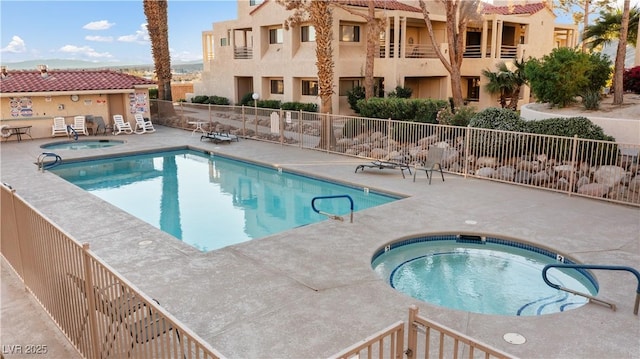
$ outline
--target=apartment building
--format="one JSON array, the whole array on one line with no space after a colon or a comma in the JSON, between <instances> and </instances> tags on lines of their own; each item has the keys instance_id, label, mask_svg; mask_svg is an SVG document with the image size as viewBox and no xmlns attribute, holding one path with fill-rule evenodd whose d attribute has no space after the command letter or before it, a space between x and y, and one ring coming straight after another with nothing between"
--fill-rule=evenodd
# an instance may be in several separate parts
<instances>
[{"instance_id":1,"label":"apartment building","mask_svg":"<svg viewBox=\"0 0 640 359\"><path fill-rule=\"evenodd\" d=\"M226 97L236 104L246 93L257 93L261 99L319 103L315 47L315 29L308 22L285 31L284 22L292 14L274 0L237 0L238 20L213 23L213 29L202 33L204 68L201 81L194 84L195 95L216 95ZM470 22L464 34L464 60L461 68L463 96L470 104L480 109L497 105L497 96L489 94L483 89L487 79L480 74L484 68L495 72L497 63L532 57L538 58L561 46L573 47L577 44L578 34L576 25L557 25L555 15L545 2L523 2L501 6L483 4L476 19ZM374 69L374 76L379 87L387 93L399 86L410 87L413 91L412 97L446 99L451 96L450 76L434 50L423 15L417 1L375 0L376 16L386 18L386 28L379 34ZM347 102L347 92L355 86L363 85L368 25L365 19L339 8L333 8L334 94L331 105L335 114L353 114ZM443 9L430 0L431 18L437 47L447 54L446 19ZM339 0L360 13L366 13L368 1L350 0ZM521 103L529 103L529 88L524 88Z\"/></svg>"}]
</instances>

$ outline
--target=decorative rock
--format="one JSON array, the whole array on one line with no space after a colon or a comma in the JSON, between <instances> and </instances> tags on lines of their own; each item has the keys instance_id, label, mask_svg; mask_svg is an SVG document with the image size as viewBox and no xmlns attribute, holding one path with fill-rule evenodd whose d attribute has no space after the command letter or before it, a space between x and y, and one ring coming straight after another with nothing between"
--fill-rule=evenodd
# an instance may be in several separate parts
<instances>
[{"instance_id":1,"label":"decorative rock","mask_svg":"<svg viewBox=\"0 0 640 359\"><path fill-rule=\"evenodd\" d=\"M576 187L578 188L582 186L590 183L589 177L583 176L581 177L580 177L576 183Z\"/></svg>"},{"instance_id":2,"label":"decorative rock","mask_svg":"<svg viewBox=\"0 0 640 359\"><path fill-rule=\"evenodd\" d=\"M491 167L495 168L496 167L498 162L496 157L480 157L474 162L476 162L476 166L479 168L484 167Z\"/></svg>"},{"instance_id":3,"label":"decorative rock","mask_svg":"<svg viewBox=\"0 0 640 359\"><path fill-rule=\"evenodd\" d=\"M597 197L603 197L609 193L610 186L602 184L596 183L591 183L582 186L578 188L577 193L580 194L592 196Z\"/></svg>"},{"instance_id":4,"label":"decorative rock","mask_svg":"<svg viewBox=\"0 0 640 359\"><path fill-rule=\"evenodd\" d=\"M438 139L437 135L432 135L421 139L417 141L417 145L423 148L423 149L427 149L429 145L431 145L435 143Z\"/></svg>"},{"instance_id":5,"label":"decorative rock","mask_svg":"<svg viewBox=\"0 0 640 359\"><path fill-rule=\"evenodd\" d=\"M515 169L509 166L501 166L495 170L492 176L492 178L498 179L506 181L513 181L515 177Z\"/></svg>"},{"instance_id":6,"label":"decorative rock","mask_svg":"<svg viewBox=\"0 0 640 359\"><path fill-rule=\"evenodd\" d=\"M387 152L382 149L378 148L375 148L370 151L370 157L374 158L375 159L382 159L386 157L387 157Z\"/></svg>"},{"instance_id":7,"label":"decorative rock","mask_svg":"<svg viewBox=\"0 0 640 359\"><path fill-rule=\"evenodd\" d=\"M545 183L549 182L550 178L549 174L543 170L532 175L530 179L530 182L535 185L541 185Z\"/></svg>"},{"instance_id":8,"label":"decorative rock","mask_svg":"<svg viewBox=\"0 0 640 359\"><path fill-rule=\"evenodd\" d=\"M624 168L616 166L600 166L594 173L594 178L595 182L606 185L609 187L612 187L620 182L625 175L625 171Z\"/></svg>"},{"instance_id":9,"label":"decorative rock","mask_svg":"<svg viewBox=\"0 0 640 359\"><path fill-rule=\"evenodd\" d=\"M529 184L531 181L531 177L532 177L530 172L520 170L522 171L517 171L515 177L514 181L518 183Z\"/></svg>"},{"instance_id":10,"label":"decorative rock","mask_svg":"<svg viewBox=\"0 0 640 359\"><path fill-rule=\"evenodd\" d=\"M568 191L570 187L569 182L568 180L563 177L559 178L556 184L555 188L562 191Z\"/></svg>"},{"instance_id":11,"label":"decorative rock","mask_svg":"<svg viewBox=\"0 0 640 359\"><path fill-rule=\"evenodd\" d=\"M475 172L476 175L482 177L492 178L495 171L493 168L489 167L482 167L484 168L480 168L477 170Z\"/></svg>"},{"instance_id":12,"label":"decorative rock","mask_svg":"<svg viewBox=\"0 0 640 359\"><path fill-rule=\"evenodd\" d=\"M640 193L640 177L636 176L630 180L628 185L628 189L633 192L638 193Z\"/></svg>"}]
</instances>

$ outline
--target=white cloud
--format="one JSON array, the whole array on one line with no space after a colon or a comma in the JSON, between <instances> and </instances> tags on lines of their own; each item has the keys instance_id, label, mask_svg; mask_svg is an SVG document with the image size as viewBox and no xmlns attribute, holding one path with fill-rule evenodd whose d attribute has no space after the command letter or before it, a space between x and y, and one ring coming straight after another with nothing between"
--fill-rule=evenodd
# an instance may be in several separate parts
<instances>
[{"instance_id":1,"label":"white cloud","mask_svg":"<svg viewBox=\"0 0 640 359\"><path fill-rule=\"evenodd\" d=\"M188 51L184 51L177 53L170 49L171 60L173 61L184 62L189 62L198 60L202 60L202 53L194 54Z\"/></svg>"},{"instance_id":2,"label":"white cloud","mask_svg":"<svg viewBox=\"0 0 640 359\"><path fill-rule=\"evenodd\" d=\"M102 42L111 42L113 41L113 37L109 36L85 36L85 40L89 41Z\"/></svg>"},{"instance_id":3,"label":"white cloud","mask_svg":"<svg viewBox=\"0 0 640 359\"><path fill-rule=\"evenodd\" d=\"M135 32L135 34L119 36L117 40L121 42L135 42L145 44L150 42L148 41L150 41L146 23L140 25L140 29Z\"/></svg>"},{"instance_id":4,"label":"white cloud","mask_svg":"<svg viewBox=\"0 0 640 359\"><path fill-rule=\"evenodd\" d=\"M109 58L113 57L109 52L100 53L96 52L93 48L86 46L80 47L73 45L66 45L61 48L58 51L66 53L76 54L85 56L93 58Z\"/></svg>"},{"instance_id":5,"label":"white cloud","mask_svg":"<svg viewBox=\"0 0 640 359\"><path fill-rule=\"evenodd\" d=\"M7 46L1 49L0 48L0 52L5 53L22 53L26 52L26 46L24 40L23 40L18 36L13 36L11 40Z\"/></svg>"},{"instance_id":6,"label":"white cloud","mask_svg":"<svg viewBox=\"0 0 640 359\"><path fill-rule=\"evenodd\" d=\"M99 20L101 21L97 21L91 22L83 26L83 29L90 30L106 30L112 27L116 23L110 23L106 20Z\"/></svg>"}]
</instances>

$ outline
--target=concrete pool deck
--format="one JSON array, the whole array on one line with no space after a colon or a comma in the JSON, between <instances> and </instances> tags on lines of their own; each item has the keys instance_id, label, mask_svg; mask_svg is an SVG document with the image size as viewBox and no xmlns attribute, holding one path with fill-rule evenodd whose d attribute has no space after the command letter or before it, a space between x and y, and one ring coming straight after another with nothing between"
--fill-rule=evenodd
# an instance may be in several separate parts
<instances>
[{"instance_id":1,"label":"concrete pool deck","mask_svg":"<svg viewBox=\"0 0 640 359\"><path fill-rule=\"evenodd\" d=\"M563 194L445 174L445 183L436 177L429 186L423 173L414 184L409 176L404 180L398 171L376 170L354 173L355 166L368 160L249 140L224 144L201 142L188 131L158 126L154 134L107 136L111 139L126 140L124 145L101 149L55 151L65 159L189 146L362 186L404 195L404 199L354 214L354 224L330 220L204 254L48 172L38 172L34 163L42 151L38 146L64 138L1 143L1 180L81 243L87 242L98 256L148 295L158 300L169 312L228 358L324 358L399 320L407 320L409 305L416 304L423 315L520 358L640 358L640 318L632 314L638 281L627 272L594 271L601 287L598 298L616 303L617 311L594 303L563 313L533 317L492 316L458 311L419 302L393 290L371 270L370 261L374 251L391 241L429 233L479 233L523 240L555 250L583 263L640 267L640 209ZM503 340L504 333L517 332L526 338L526 344L514 345ZM3 289L2 312L5 319L5 293ZM151 245L139 246L141 241L152 241ZM212 228L222 236L225 229Z\"/></svg>"}]
</instances>

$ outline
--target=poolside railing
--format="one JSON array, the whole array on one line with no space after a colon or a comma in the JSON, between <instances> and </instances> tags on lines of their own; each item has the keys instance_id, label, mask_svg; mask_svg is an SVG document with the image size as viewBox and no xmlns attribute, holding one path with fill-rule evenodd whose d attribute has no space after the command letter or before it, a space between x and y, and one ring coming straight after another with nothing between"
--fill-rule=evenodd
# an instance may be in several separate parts
<instances>
[{"instance_id":1,"label":"poolside railing","mask_svg":"<svg viewBox=\"0 0 640 359\"><path fill-rule=\"evenodd\" d=\"M330 357L334 359L367 358L388 358L403 359L405 354L408 359L423 358L491 358L507 359L516 357L467 336L455 330L421 316L416 306L412 305L409 309L409 319L407 325L407 343L406 350L403 344L405 329L405 323L401 321L370 336Z\"/></svg>"},{"instance_id":2,"label":"poolside railing","mask_svg":"<svg viewBox=\"0 0 640 359\"><path fill-rule=\"evenodd\" d=\"M188 123L197 120L209 122L211 128L225 129L242 137L369 159L383 159L414 166L425 161L428 148L433 145L444 148L443 170L452 174L565 193L571 196L579 196L640 207L640 176L636 176L639 166L640 145L570 137L557 136L391 120L334 115L276 109L255 108L250 106L229 106L180 103L176 106L155 105L154 122L177 128L190 128Z\"/></svg>"},{"instance_id":3,"label":"poolside railing","mask_svg":"<svg viewBox=\"0 0 640 359\"><path fill-rule=\"evenodd\" d=\"M25 287L35 298L79 353L86 358L222 358L224 357L165 310L153 299L149 297L121 276L89 250L88 244L81 244L25 201L6 184L0 185L1 233L0 253L23 282Z\"/></svg>"}]
</instances>

